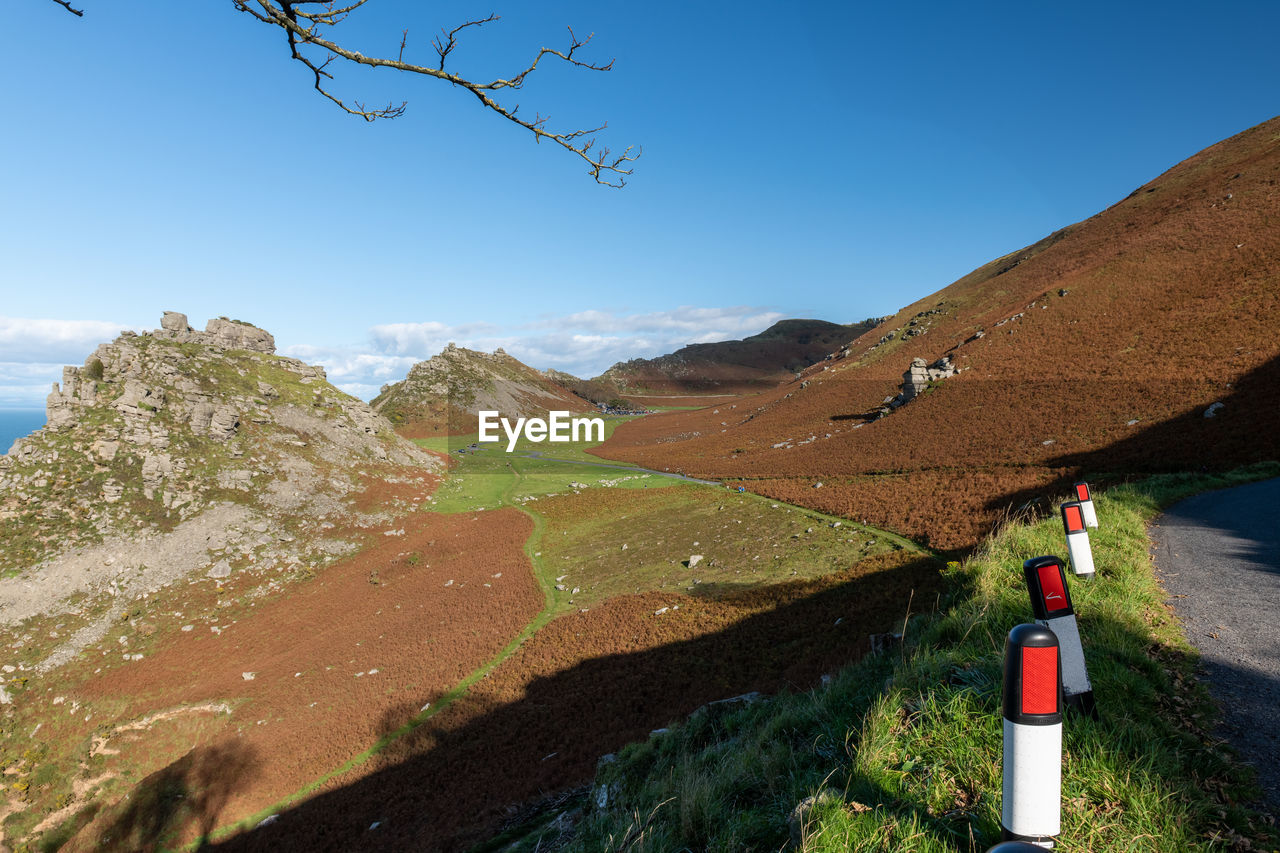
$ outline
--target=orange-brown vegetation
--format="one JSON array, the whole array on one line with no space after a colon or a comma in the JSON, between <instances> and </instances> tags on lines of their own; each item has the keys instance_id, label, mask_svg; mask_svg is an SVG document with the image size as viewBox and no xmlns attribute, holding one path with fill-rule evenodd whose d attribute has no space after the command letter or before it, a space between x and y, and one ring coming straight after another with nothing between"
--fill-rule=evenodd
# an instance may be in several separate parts
<instances>
[{"instance_id":1,"label":"orange-brown vegetation","mask_svg":"<svg viewBox=\"0 0 1280 853\"><path fill-rule=\"evenodd\" d=\"M785 386L714 409L666 413L622 425L598 452L603 456L701 476L769 480L769 493L830 510L839 506L950 548L971 546L1003 511L1026 498L1026 489L1085 477L1232 465L1280 456L1280 228L1280 119L1274 119L1189 158L1101 213L976 270L948 287L907 307L851 344L850 357L819 363ZM874 417L884 400L895 395L912 357L934 361L947 354L962 371L881 420ZM975 507L981 502L981 519L958 520L955 506ZM831 497L828 480L857 482ZM1201 413L1218 400L1226 407L1212 420ZM783 492L778 478L797 480Z\"/></svg>"},{"instance_id":2,"label":"orange-brown vegetation","mask_svg":"<svg viewBox=\"0 0 1280 853\"><path fill-rule=\"evenodd\" d=\"M653 593L615 598L600 607L565 615L551 622L465 697L381 755L376 766L358 768L268 826L218 845L218 849L406 849L459 850L483 835L521 803L587 779L600 756L708 702L755 690L773 690L786 685L808 687L823 674L866 653L869 633L899 626L914 590L916 610L931 607L939 580L937 562L903 551L872 558L827 578L778 584L714 600L672 593Z\"/></svg>"},{"instance_id":3,"label":"orange-brown vegetation","mask_svg":"<svg viewBox=\"0 0 1280 853\"><path fill-rule=\"evenodd\" d=\"M286 596L270 599L237 620L198 620L190 631L176 633L142 660L91 677L68 695L76 700L114 709L117 720L141 719L155 710L224 702L233 710L163 746L147 729L130 734L132 756L153 775L124 802L103 810L75 843L129 849L142 842L154 843L167 832L189 840L208 820L224 823L253 813L339 766L403 721L401 708L417 710L440 696L509 643L540 610L544 601L522 548L533 527L525 514L510 510L453 516L420 513L398 521L405 534L385 537L356 556L333 565ZM231 754L236 758L234 780L209 803L218 813L194 806L168 814L135 814L138 802L155 795L155 787L182 784L193 793L220 782L214 766Z\"/></svg>"},{"instance_id":4,"label":"orange-brown vegetation","mask_svg":"<svg viewBox=\"0 0 1280 853\"><path fill-rule=\"evenodd\" d=\"M723 393L696 395L667 395L655 394L651 395L635 394L629 394L626 398L641 406L650 407L714 407L724 404L730 404L740 395L736 393L721 392Z\"/></svg>"},{"instance_id":5,"label":"orange-brown vegetation","mask_svg":"<svg viewBox=\"0 0 1280 853\"><path fill-rule=\"evenodd\" d=\"M1033 467L1013 467L970 471L932 470L825 482L821 489L813 490L812 482L788 478L758 480L742 483L754 491L778 500L806 504L827 513L855 519L874 526L891 529L936 548L952 548L984 538L1003 517L1003 509L1044 511L1049 505L1035 501L1039 496L1065 494L1073 481L1070 470Z\"/></svg>"}]
</instances>

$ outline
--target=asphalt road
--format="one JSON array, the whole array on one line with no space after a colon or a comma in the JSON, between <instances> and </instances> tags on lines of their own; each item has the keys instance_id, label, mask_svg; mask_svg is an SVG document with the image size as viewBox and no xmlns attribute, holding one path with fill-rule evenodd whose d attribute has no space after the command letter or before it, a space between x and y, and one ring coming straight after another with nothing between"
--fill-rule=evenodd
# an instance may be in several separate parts
<instances>
[{"instance_id":1,"label":"asphalt road","mask_svg":"<svg viewBox=\"0 0 1280 853\"><path fill-rule=\"evenodd\" d=\"M1198 495L1174 505L1157 519L1152 529L1156 565L1174 608L1184 623L1189 641L1200 650L1208 688L1223 710L1219 733L1257 768L1266 808L1280 815L1280 478Z\"/></svg>"}]
</instances>

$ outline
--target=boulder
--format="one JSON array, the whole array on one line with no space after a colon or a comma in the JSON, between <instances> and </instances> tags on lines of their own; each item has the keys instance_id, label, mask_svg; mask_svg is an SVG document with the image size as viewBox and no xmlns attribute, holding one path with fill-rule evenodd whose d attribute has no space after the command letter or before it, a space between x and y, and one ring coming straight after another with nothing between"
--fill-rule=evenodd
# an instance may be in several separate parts
<instances>
[{"instance_id":1,"label":"boulder","mask_svg":"<svg viewBox=\"0 0 1280 853\"><path fill-rule=\"evenodd\" d=\"M168 311L164 311L161 321L161 328L168 331L179 332L190 332L191 328L189 325L187 315L178 312Z\"/></svg>"},{"instance_id":2,"label":"boulder","mask_svg":"<svg viewBox=\"0 0 1280 853\"><path fill-rule=\"evenodd\" d=\"M190 422L191 431L198 435L204 435L209 431L210 425L217 408L212 402L197 402L191 406Z\"/></svg>"},{"instance_id":3,"label":"boulder","mask_svg":"<svg viewBox=\"0 0 1280 853\"><path fill-rule=\"evenodd\" d=\"M223 405L216 408L212 415L208 425L208 435L216 441L225 441L234 436L239 426L239 417L235 409L228 405Z\"/></svg>"}]
</instances>

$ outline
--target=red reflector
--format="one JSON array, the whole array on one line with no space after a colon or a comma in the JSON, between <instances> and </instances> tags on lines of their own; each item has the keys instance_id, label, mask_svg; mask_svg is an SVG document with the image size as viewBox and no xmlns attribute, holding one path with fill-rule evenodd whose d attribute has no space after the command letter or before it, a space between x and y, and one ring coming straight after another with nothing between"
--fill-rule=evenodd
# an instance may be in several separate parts
<instances>
[{"instance_id":1,"label":"red reflector","mask_svg":"<svg viewBox=\"0 0 1280 853\"><path fill-rule=\"evenodd\" d=\"M1080 507L1078 506L1066 506L1063 508L1067 526L1069 532L1078 532L1084 530L1084 524Z\"/></svg>"},{"instance_id":2,"label":"red reflector","mask_svg":"<svg viewBox=\"0 0 1280 853\"><path fill-rule=\"evenodd\" d=\"M1046 611L1051 612L1062 609L1066 606L1067 601L1062 579L1060 564L1053 564L1039 567L1037 571Z\"/></svg>"},{"instance_id":3,"label":"red reflector","mask_svg":"<svg viewBox=\"0 0 1280 853\"><path fill-rule=\"evenodd\" d=\"M1075 487L1078 500L1083 501L1090 500L1089 488L1087 484L1083 483L1078 483Z\"/></svg>"},{"instance_id":4,"label":"red reflector","mask_svg":"<svg viewBox=\"0 0 1280 853\"><path fill-rule=\"evenodd\" d=\"M1022 651L1022 714L1051 714L1058 713L1058 697L1059 693L1057 648L1052 646L1044 647L1024 647Z\"/></svg>"}]
</instances>

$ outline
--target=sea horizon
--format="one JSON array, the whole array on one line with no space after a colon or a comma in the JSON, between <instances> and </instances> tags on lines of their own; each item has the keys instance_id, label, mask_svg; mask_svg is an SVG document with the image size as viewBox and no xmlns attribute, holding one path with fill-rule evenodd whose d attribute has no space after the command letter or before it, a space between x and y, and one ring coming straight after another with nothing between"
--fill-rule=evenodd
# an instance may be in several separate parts
<instances>
[{"instance_id":1,"label":"sea horizon","mask_svg":"<svg viewBox=\"0 0 1280 853\"><path fill-rule=\"evenodd\" d=\"M44 408L6 408L0 410L0 453L7 453L15 441L43 427L47 421L46 413Z\"/></svg>"}]
</instances>

